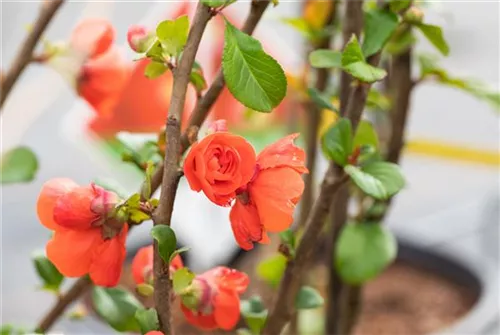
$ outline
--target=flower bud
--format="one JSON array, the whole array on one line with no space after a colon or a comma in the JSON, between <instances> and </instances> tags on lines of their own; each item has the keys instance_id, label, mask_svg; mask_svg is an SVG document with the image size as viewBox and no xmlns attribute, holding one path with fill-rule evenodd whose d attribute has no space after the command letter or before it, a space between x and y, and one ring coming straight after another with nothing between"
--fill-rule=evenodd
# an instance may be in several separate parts
<instances>
[{"instance_id":1,"label":"flower bud","mask_svg":"<svg viewBox=\"0 0 500 335\"><path fill-rule=\"evenodd\" d=\"M128 29L127 36L127 40L129 45L131 49L138 53L142 53L147 51L151 43L151 38L152 36L150 32L146 27L139 25L133 25Z\"/></svg>"},{"instance_id":2,"label":"flower bud","mask_svg":"<svg viewBox=\"0 0 500 335\"><path fill-rule=\"evenodd\" d=\"M212 305L212 296L214 291L207 281L205 279L197 277L193 281L190 286L185 289L184 292L180 294L181 299L184 306L191 310L201 312L205 314L211 313Z\"/></svg>"},{"instance_id":3,"label":"flower bud","mask_svg":"<svg viewBox=\"0 0 500 335\"><path fill-rule=\"evenodd\" d=\"M409 23L416 24L421 23L423 20L424 15L423 11L419 8L414 6L412 6L405 12L404 16L404 20Z\"/></svg>"},{"instance_id":4,"label":"flower bud","mask_svg":"<svg viewBox=\"0 0 500 335\"><path fill-rule=\"evenodd\" d=\"M91 205L91 212L105 216L111 212L120 200L119 196L113 192L104 189L92 183L92 187L96 195L94 199L92 200Z\"/></svg>"},{"instance_id":5,"label":"flower bud","mask_svg":"<svg viewBox=\"0 0 500 335\"><path fill-rule=\"evenodd\" d=\"M217 120L211 123L207 131L207 134L211 134L217 132L226 132L228 131L227 122L225 119L219 119L221 120Z\"/></svg>"}]
</instances>

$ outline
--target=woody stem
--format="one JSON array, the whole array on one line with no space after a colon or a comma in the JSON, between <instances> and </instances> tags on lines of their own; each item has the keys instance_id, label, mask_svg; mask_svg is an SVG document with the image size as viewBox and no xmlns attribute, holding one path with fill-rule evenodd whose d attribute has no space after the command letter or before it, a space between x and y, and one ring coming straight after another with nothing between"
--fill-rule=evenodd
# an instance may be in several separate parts
<instances>
[{"instance_id":1,"label":"woody stem","mask_svg":"<svg viewBox=\"0 0 500 335\"><path fill-rule=\"evenodd\" d=\"M166 147L160 198L158 207L152 215L154 225L171 225L172 213L179 179L178 166L181 154L181 130L180 130L182 114L185 105L186 95L192 69L197 51L206 27L213 14L210 8L199 2L197 7L194 19L183 54L178 66L174 71L174 79L169 110L166 125ZM154 265L154 296L155 306L158 314L161 331L165 334L172 334L171 290L172 284L170 278L169 264L162 259L159 254L157 242L155 240Z\"/></svg>"},{"instance_id":2,"label":"woody stem","mask_svg":"<svg viewBox=\"0 0 500 335\"><path fill-rule=\"evenodd\" d=\"M92 282L86 277L82 277L75 282L61 297L52 307L44 317L37 328L44 332L48 331L71 304L80 297L92 287ZM181 142L182 144L181 153L183 153L189 148L190 144L188 133L190 126L200 126L205 120L208 115L211 108L224 88L225 84L221 70L218 75L202 99L199 100L192 114L187 130L183 133ZM242 29L245 33L252 34L269 4L269 0L252 1L251 9ZM161 185L164 173L164 168L165 164L162 162L155 171L151 179L151 192L154 193ZM145 180L139 192L141 196L141 201L145 200L144 195L147 189ZM133 226L129 226L129 233Z\"/></svg>"},{"instance_id":3,"label":"woody stem","mask_svg":"<svg viewBox=\"0 0 500 335\"><path fill-rule=\"evenodd\" d=\"M38 42L45 30L60 7L63 3L63 0L52 0L43 2L37 19L33 27L14 58L14 62L5 74L2 73L1 78L0 109L1 108L15 83L25 68L32 60L33 52Z\"/></svg>"}]
</instances>

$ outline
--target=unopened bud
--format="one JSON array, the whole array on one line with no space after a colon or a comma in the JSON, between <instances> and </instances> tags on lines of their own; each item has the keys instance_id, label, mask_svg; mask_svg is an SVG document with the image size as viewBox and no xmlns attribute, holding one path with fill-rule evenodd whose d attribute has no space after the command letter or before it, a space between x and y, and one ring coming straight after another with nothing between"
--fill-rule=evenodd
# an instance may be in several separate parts
<instances>
[{"instance_id":1,"label":"unopened bud","mask_svg":"<svg viewBox=\"0 0 500 335\"><path fill-rule=\"evenodd\" d=\"M212 299L213 291L207 281L201 278L195 278L192 282L190 286L185 289L180 295L183 304L188 308L194 311L203 312L208 312L212 307Z\"/></svg>"},{"instance_id":2,"label":"unopened bud","mask_svg":"<svg viewBox=\"0 0 500 335\"><path fill-rule=\"evenodd\" d=\"M405 12L404 16L404 20L409 23L416 24L420 23L423 21L424 15L423 11L419 8L414 6L412 6Z\"/></svg>"},{"instance_id":3,"label":"unopened bud","mask_svg":"<svg viewBox=\"0 0 500 335\"><path fill-rule=\"evenodd\" d=\"M127 36L127 40L130 47L134 51L139 53L143 53L147 51L150 46L152 39L152 35L149 30L145 27L140 25L133 25L128 29Z\"/></svg>"},{"instance_id":4,"label":"unopened bud","mask_svg":"<svg viewBox=\"0 0 500 335\"><path fill-rule=\"evenodd\" d=\"M114 208L120 201L119 196L115 193L104 189L94 184L92 186L96 195L94 199L92 200L91 205L91 211L98 214L105 216L111 212Z\"/></svg>"}]
</instances>

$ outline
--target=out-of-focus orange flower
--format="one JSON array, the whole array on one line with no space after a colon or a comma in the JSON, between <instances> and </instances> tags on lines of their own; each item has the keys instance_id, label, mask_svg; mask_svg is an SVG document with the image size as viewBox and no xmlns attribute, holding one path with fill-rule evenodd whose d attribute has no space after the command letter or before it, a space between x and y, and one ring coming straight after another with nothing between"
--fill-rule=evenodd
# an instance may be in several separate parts
<instances>
[{"instance_id":1,"label":"out-of-focus orange flower","mask_svg":"<svg viewBox=\"0 0 500 335\"><path fill-rule=\"evenodd\" d=\"M155 246L151 245L146 247L141 248L136 254L132 262L132 272L133 278L136 284L149 283L150 285L153 281L153 267L154 247ZM180 255L176 255L172 261L170 265L170 273L171 275L177 270L184 266Z\"/></svg>"},{"instance_id":2,"label":"out-of-focus orange flower","mask_svg":"<svg viewBox=\"0 0 500 335\"><path fill-rule=\"evenodd\" d=\"M266 232L279 232L288 229L293 221L293 212L304 190L304 184L301 175L308 172L305 166L305 154L302 149L294 145L293 141L297 138L299 134L292 134L265 148L257 157L257 166L255 174L246 187L240 189L236 201L231 210L230 217L231 224L235 238L241 248L248 250L253 248L253 242L268 243L269 239Z\"/></svg>"},{"instance_id":3,"label":"out-of-focus orange flower","mask_svg":"<svg viewBox=\"0 0 500 335\"><path fill-rule=\"evenodd\" d=\"M250 280L246 274L226 267L217 267L198 276L193 280L192 286L193 294L198 298L192 301L188 306L181 300L181 308L188 322L197 327L204 330L214 330L220 328L226 330L230 330L235 327L240 317L240 295L246 290Z\"/></svg>"},{"instance_id":4,"label":"out-of-focus orange flower","mask_svg":"<svg viewBox=\"0 0 500 335\"><path fill-rule=\"evenodd\" d=\"M165 335L160 331L150 331L145 334L147 335Z\"/></svg>"},{"instance_id":5,"label":"out-of-focus orange flower","mask_svg":"<svg viewBox=\"0 0 500 335\"><path fill-rule=\"evenodd\" d=\"M44 226L54 231L54 235L46 247L47 256L62 274L69 277L78 277L88 274L96 285L111 287L117 284L121 273L122 265L126 255L125 243L128 229L128 225L109 216L120 198L114 193L107 191L95 185L85 186L79 186L70 179L62 178L57 178L46 182L43 186L37 202L37 211L39 219Z\"/></svg>"},{"instance_id":6,"label":"out-of-focus orange flower","mask_svg":"<svg viewBox=\"0 0 500 335\"><path fill-rule=\"evenodd\" d=\"M194 143L184 162L184 172L191 189L198 192L202 190L209 199L216 204L227 207L236 196L236 191L242 186L246 185L251 179L254 174L255 168L255 152L251 144L246 141L243 137L225 132L217 132L207 136L198 142Z\"/></svg>"}]
</instances>

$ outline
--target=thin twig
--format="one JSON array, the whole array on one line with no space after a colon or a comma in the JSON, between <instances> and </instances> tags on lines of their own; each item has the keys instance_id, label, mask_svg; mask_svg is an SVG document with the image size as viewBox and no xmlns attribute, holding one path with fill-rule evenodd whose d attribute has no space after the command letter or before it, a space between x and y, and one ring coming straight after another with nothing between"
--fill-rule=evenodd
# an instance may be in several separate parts
<instances>
[{"instance_id":1,"label":"thin twig","mask_svg":"<svg viewBox=\"0 0 500 335\"><path fill-rule=\"evenodd\" d=\"M178 168L181 152L181 130L180 130L182 114L184 108L190 75L201 40L206 27L213 14L211 9L200 2L197 6L196 12L183 55L174 73L174 80L169 110L166 125L166 146L162 185L158 208L153 214L153 225L171 225L171 219L179 180L178 175ZM170 277L169 265L159 255L157 242L155 240L154 267L154 299L161 331L165 334L172 334L171 289L172 284Z\"/></svg>"},{"instance_id":2,"label":"thin twig","mask_svg":"<svg viewBox=\"0 0 500 335\"><path fill-rule=\"evenodd\" d=\"M314 199L315 192L314 181L316 176L315 171L317 156L318 144L318 132L321 121L321 110L314 102L310 102L306 105L308 109L306 114L307 124L306 150L307 166L309 173L304 175L304 180L305 186L303 194L301 198L299 228L303 227L305 223ZM316 77L315 88L322 93L327 87L330 76L330 69L324 68L317 70ZM328 26L333 26L335 20L338 1L333 1L329 13L328 17L325 21L324 28ZM319 43L314 46L314 50L329 48L333 35L329 35L321 40Z\"/></svg>"},{"instance_id":3,"label":"thin twig","mask_svg":"<svg viewBox=\"0 0 500 335\"><path fill-rule=\"evenodd\" d=\"M38 328L45 332L49 330L57 320L64 312L71 303L79 298L88 290L92 287L92 283L86 276L78 279L48 312L39 324ZM193 111L187 130L191 126L200 126L206 118L211 107L221 93L224 86L224 80L222 76L222 87L219 89L221 81L218 76L207 92L206 97L210 91L212 95L201 105L202 98ZM263 1L256 1L252 4L251 11L245 22L243 31L249 34L252 34L257 24L262 17L262 15L269 4L268 0ZM164 163L162 162L157 168L151 179L151 189L153 194L160 186L163 178ZM188 132L185 131L182 136L182 154L189 148ZM139 192L142 196L146 189L145 181ZM129 226L129 232L134 227ZM142 200L145 200L143 196Z\"/></svg>"},{"instance_id":4,"label":"thin twig","mask_svg":"<svg viewBox=\"0 0 500 335\"><path fill-rule=\"evenodd\" d=\"M0 104L0 108L2 107L12 88L23 71L32 60L33 52L39 40L59 8L63 4L63 0L52 0L50 1L45 1L42 3L38 17L32 29L26 38L18 52L14 58L14 62L6 73L2 75L1 82Z\"/></svg>"},{"instance_id":5,"label":"thin twig","mask_svg":"<svg viewBox=\"0 0 500 335\"><path fill-rule=\"evenodd\" d=\"M264 330L262 335L270 335L279 334L292 315L296 295L300 287L301 278L307 265L311 260L316 245L324 227L326 217L329 211L332 202L337 195L339 190L348 179L345 173L341 172L339 167L331 163L324 177L319 196L315 202L307 220L305 232L297 249L295 259L288 263L275 300L275 303L271 310ZM357 82L351 89L346 110L346 117L351 120L353 132L355 131L359 123L371 85ZM371 64L377 64L381 55L378 54L367 60Z\"/></svg>"},{"instance_id":6,"label":"thin twig","mask_svg":"<svg viewBox=\"0 0 500 335\"><path fill-rule=\"evenodd\" d=\"M200 127L206 118L212 107L221 93L225 86L225 81L221 67L215 79L210 87L200 100L199 99L189 119L189 126L196 126ZM252 35L257 25L270 2L269 0L252 0L251 7L249 15L246 20L242 29L244 33ZM189 145L189 140L187 134L183 134L181 141L183 150L186 150Z\"/></svg>"},{"instance_id":7,"label":"thin twig","mask_svg":"<svg viewBox=\"0 0 500 335\"><path fill-rule=\"evenodd\" d=\"M328 297L325 310L325 334L338 334L337 328L340 323L340 295L342 283L336 272L334 267L335 247L340 232L347 219L347 210L349 199L349 191L347 185L340 189L338 194L332 203L330 209L330 220L328 232L329 233L326 245L326 253L327 265L329 269L329 282L327 291ZM359 39L363 26L363 1L350 1L346 3L344 24L343 29L343 44L346 45L354 33ZM352 78L348 73L343 71L341 74L340 89L340 115L345 115L349 97L348 93L350 89ZM337 173L342 170L336 169Z\"/></svg>"}]
</instances>

